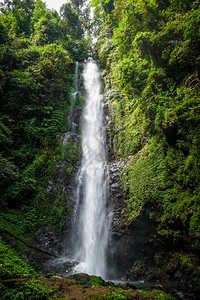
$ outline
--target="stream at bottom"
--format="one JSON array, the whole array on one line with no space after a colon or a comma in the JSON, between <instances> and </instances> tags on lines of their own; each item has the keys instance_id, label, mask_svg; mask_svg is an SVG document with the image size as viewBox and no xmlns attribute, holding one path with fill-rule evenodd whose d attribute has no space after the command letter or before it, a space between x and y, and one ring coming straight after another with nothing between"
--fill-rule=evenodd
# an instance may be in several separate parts
<instances>
[{"instance_id":1,"label":"stream at bottom","mask_svg":"<svg viewBox=\"0 0 200 300\"><path fill-rule=\"evenodd\" d=\"M160 292L164 291L171 294L178 300L195 300L199 299L197 298L192 294L187 293L177 289L172 285L163 286L157 282L145 280L128 281L118 278L113 279L115 278L114 277L110 279L101 277L102 280L109 284L111 284L116 287L119 288L126 290L132 289L133 290L142 290L151 291L155 289L162 291ZM64 257L57 258L48 262L48 266L46 266L49 271L55 273L57 273L66 278L71 276L76 275L80 276L82 280L82 278L88 277L88 276L87 272L86 274L81 272L81 273L74 274L74 270L75 266L77 266L79 262L71 260L70 259L63 256ZM93 275L95 274L91 274L89 275Z\"/></svg>"}]
</instances>

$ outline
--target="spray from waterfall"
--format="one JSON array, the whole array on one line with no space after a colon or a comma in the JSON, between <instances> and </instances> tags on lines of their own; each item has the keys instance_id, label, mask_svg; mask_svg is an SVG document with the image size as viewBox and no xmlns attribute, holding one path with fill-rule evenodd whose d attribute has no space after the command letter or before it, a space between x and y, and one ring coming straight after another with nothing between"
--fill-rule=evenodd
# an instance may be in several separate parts
<instances>
[{"instance_id":1,"label":"spray from waterfall","mask_svg":"<svg viewBox=\"0 0 200 300\"><path fill-rule=\"evenodd\" d=\"M82 151L83 151L81 167L79 174L79 181L77 189L77 201L79 208L78 235L78 240L76 244L76 248L75 259L79 262L74 269L74 273L81 272L85 272L89 274L98 275L105 278L106 274L106 252L108 237L108 222L106 218L107 196L107 168L105 154L105 137L103 123L103 100L100 91L100 77L97 65L93 60L86 63L84 74L84 80L86 92L85 106L83 111L82 134Z\"/></svg>"}]
</instances>

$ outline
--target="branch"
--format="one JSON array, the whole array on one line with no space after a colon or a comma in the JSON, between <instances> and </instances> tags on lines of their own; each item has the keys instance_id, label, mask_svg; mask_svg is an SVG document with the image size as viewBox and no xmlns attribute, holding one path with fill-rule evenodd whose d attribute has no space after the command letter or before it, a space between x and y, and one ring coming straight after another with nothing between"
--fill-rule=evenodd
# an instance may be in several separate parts
<instances>
[{"instance_id":1,"label":"branch","mask_svg":"<svg viewBox=\"0 0 200 300\"><path fill-rule=\"evenodd\" d=\"M38 248L29 244L20 238L9 232L8 230L4 229L0 229L0 232L4 232L16 239L23 243L24 244L28 247L33 249L37 251L45 254L50 256L57 257L56 255L45 251Z\"/></svg>"}]
</instances>

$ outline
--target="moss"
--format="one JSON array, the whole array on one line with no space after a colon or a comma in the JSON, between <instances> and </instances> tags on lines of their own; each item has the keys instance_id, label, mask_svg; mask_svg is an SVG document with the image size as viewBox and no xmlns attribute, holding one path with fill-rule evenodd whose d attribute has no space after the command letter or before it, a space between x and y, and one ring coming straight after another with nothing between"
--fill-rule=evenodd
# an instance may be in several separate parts
<instances>
[{"instance_id":1,"label":"moss","mask_svg":"<svg viewBox=\"0 0 200 300\"><path fill-rule=\"evenodd\" d=\"M1 242L0 245L0 280L2 281L0 284L0 297L2 300L11 299L39 299L43 300L47 299L51 299L51 296L54 291L53 289L50 289L40 281L41 279L40 275L30 266L23 260L18 257L16 252L8 247L8 246ZM53 275L48 274L48 278Z\"/></svg>"},{"instance_id":2,"label":"moss","mask_svg":"<svg viewBox=\"0 0 200 300\"><path fill-rule=\"evenodd\" d=\"M192 261L192 257L188 255L181 255L180 258L182 265L191 268L189 267L194 267L194 261Z\"/></svg>"},{"instance_id":3,"label":"moss","mask_svg":"<svg viewBox=\"0 0 200 300\"><path fill-rule=\"evenodd\" d=\"M144 266L144 264L141 260L137 260L134 265L133 269L137 270L141 270Z\"/></svg>"},{"instance_id":4,"label":"moss","mask_svg":"<svg viewBox=\"0 0 200 300\"><path fill-rule=\"evenodd\" d=\"M64 168L66 173L68 176L72 175L74 169L72 168L74 167L65 166Z\"/></svg>"},{"instance_id":5,"label":"moss","mask_svg":"<svg viewBox=\"0 0 200 300\"><path fill-rule=\"evenodd\" d=\"M167 142L159 135L155 135L143 149L133 156L130 164L122 171L121 180L124 191L127 206L126 211L126 216L128 220L132 220L139 215L145 205L150 202L152 209L149 213L161 223L160 233L168 237L173 235L174 239L183 238L185 234L193 238L198 237L199 233L199 212L198 207L199 199L197 189L195 193L193 185L194 184L191 166L190 169L190 176L186 178L186 171L184 174L184 169L187 163L184 153L179 149L169 147ZM198 172L196 164L194 173Z\"/></svg>"},{"instance_id":6,"label":"moss","mask_svg":"<svg viewBox=\"0 0 200 300\"><path fill-rule=\"evenodd\" d=\"M65 158L71 162L71 163L75 163L78 159L80 159L82 152L80 143L77 143L77 144L70 141L68 141L66 145L64 147L63 154L63 158Z\"/></svg>"},{"instance_id":7,"label":"moss","mask_svg":"<svg viewBox=\"0 0 200 300\"><path fill-rule=\"evenodd\" d=\"M140 107L135 108L130 110L130 104L128 99L117 96L112 90L109 95L111 99L109 106L110 113L115 125L112 129L110 127L110 134L112 131L113 138L114 150L116 157L123 158L128 157L126 156L132 155L138 152L141 148L145 138L143 137L144 131L146 131L145 115Z\"/></svg>"},{"instance_id":8,"label":"moss","mask_svg":"<svg viewBox=\"0 0 200 300\"><path fill-rule=\"evenodd\" d=\"M97 276L90 276L91 284L91 286L103 286L103 282L101 278Z\"/></svg>"},{"instance_id":9,"label":"moss","mask_svg":"<svg viewBox=\"0 0 200 300\"><path fill-rule=\"evenodd\" d=\"M37 277L39 276L32 267L31 267L24 261L18 258L16 252L1 242L0 245L0 273L1 279L18 278L20 277L24 274L29 274L32 276Z\"/></svg>"},{"instance_id":10,"label":"moss","mask_svg":"<svg viewBox=\"0 0 200 300\"><path fill-rule=\"evenodd\" d=\"M200 291L200 267L197 267L195 271L193 273L193 281L195 285L195 292L199 293Z\"/></svg>"},{"instance_id":11,"label":"moss","mask_svg":"<svg viewBox=\"0 0 200 300\"><path fill-rule=\"evenodd\" d=\"M152 294L155 296L155 300L175 300L177 299L170 294L167 294L164 292L163 291L154 289L152 292Z\"/></svg>"},{"instance_id":12,"label":"moss","mask_svg":"<svg viewBox=\"0 0 200 300\"><path fill-rule=\"evenodd\" d=\"M169 264L173 267L177 267L175 266L180 265L180 268L185 269L189 272L190 272L192 277L193 277L192 273L197 274L198 272L198 260L196 256L191 254L175 252L172 256L170 260L169 259Z\"/></svg>"},{"instance_id":13,"label":"moss","mask_svg":"<svg viewBox=\"0 0 200 300\"><path fill-rule=\"evenodd\" d=\"M45 278L50 278L55 275L53 273L49 273L45 275Z\"/></svg>"}]
</instances>

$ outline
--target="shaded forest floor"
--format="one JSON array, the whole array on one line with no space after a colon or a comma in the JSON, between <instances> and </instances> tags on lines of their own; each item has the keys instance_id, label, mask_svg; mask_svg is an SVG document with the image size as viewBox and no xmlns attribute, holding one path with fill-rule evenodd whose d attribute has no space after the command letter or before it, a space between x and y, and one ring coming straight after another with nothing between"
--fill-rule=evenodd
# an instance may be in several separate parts
<instances>
[{"instance_id":1,"label":"shaded forest floor","mask_svg":"<svg viewBox=\"0 0 200 300\"><path fill-rule=\"evenodd\" d=\"M144 291L137 290L135 291L131 289L127 290L122 290L124 289L114 287L111 283L106 286L101 286L97 283L93 285L88 282L80 281L73 279L67 279L57 275L52 276L51 278L47 278L41 277L36 280L30 277L25 273L21 279L0 280L0 283L6 286L4 295L3 290L1 294L2 299L75 299L132 299L137 300L141 299L152 300L156 299L163 300L170 300L176 299L169 294L165 294L162 290ZM88 274L79 274L83 276ZM14 296L15 294L15 298L11 298Z\"/></svg>"}]
</instances>

